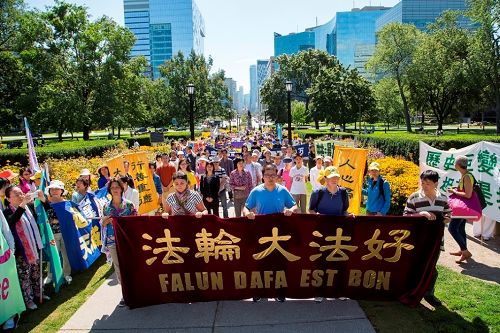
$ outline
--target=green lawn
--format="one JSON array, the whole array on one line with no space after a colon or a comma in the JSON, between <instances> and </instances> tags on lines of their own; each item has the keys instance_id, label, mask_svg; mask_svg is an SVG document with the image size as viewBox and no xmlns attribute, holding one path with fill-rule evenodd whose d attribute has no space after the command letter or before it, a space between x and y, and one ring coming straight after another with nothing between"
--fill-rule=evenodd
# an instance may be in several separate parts
<instances>
[{"instance_id":1,"label":"green lawn","mask_svg":"<svg viewBox=\"0 0 500 333\"><path fill-rule=\"evenodd\" d=\"M421 333L430 332L448 332L452 333L469 332L489 332L496 333L500 332L500 289L498 285L484 282L452 271L442 266L438 266L439 275L436 287L436 296L443 301L445 305L433 311L422 305L412 308L408 307L397 302L382 302L360 301L359 303L378 332L417 332Z\"/></svg>"},{"instance_id":2,"label":"green lawn","mask_svg":"<svg viewBox=\"0 0 500 333\"><path fill-rule=\"evenodd\" d=\"M63 285L59 293L55 294L48 289L46 293L50 295L51 299L42 305L35 311L27 311L22 314L18 329L14 332L44 332L42 333L57 332L79 308L111 274L114 270L106 262L106 258L103 254L92 266L92 267L84 272L73 274L73 282L69 285Z\"/></svg>"}]
</instances>

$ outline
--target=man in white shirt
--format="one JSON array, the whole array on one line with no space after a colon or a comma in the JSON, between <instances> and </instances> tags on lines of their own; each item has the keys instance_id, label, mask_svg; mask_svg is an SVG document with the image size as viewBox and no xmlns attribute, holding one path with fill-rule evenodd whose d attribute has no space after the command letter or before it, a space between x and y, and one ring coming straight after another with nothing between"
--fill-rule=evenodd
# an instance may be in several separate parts
<instances>
[{"instance_id":1,"label":"man in white shirt","mask_svg":"<svg viewBox=\"0 0 500 333\"><path fill-rule=\"evenodd\" d=\"M121 179L124 185L124 187L123 198L132 202L136 210L139 211L139 201L140 203L139 196L139 192L135 189L129 186L128 185L128 176L122 176Z\"/></svg>"},{"instance_id":2,"label":"man in white shirt","mask_svg":"<svg viewBox=\"0 0 500 333\"><path fill-rule=\"evenodd\" d=\"M316 163L315 167L311 168L310 171L310 182L312 186L312 191L319 189L322 185L318 182L319 172L324 169L323 168L323 160L322 156L317 156L316 159Z\"/></svg>"},{"instance_id":3,"label":"man in white shirt","mask_svg":"<svg viewBox=\"0 0 500 333\"><path fill-rule=\"evenodd\" d=\"M306 183L309 176L309 172L307 168L303 165L303 161L301 153L297 153L294 158L296 164L290 171L290 177L292 182L290 192L299 207L300 207L301 213L306 214L306 201L307 194Z\"/></svg>"},{"instance_id":4,"label":"man in white shirt","mask_svg":"<svg viewBox=\"0 0 500 333\"><path fill-rule=\"evenodd\" d=\"M245 167L244 167L246 171L250 172L252 179L252 186L255 187L255 186L260 184L262 179L261 166L259 163L252 162L252 158L249 152L246 152L244 157L245 163Z\"/></svg>"}]
</instances>

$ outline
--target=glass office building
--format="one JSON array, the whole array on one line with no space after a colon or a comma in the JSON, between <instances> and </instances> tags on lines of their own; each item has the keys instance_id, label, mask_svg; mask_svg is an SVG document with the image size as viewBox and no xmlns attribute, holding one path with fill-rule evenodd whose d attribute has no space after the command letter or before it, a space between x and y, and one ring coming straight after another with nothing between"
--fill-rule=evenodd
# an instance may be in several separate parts
<instances>
[{"instance_id":1,"label":"glass office building","mask_svg":"<svg viewBox=\"0 0 500 333\"><path fill-rule=\"evenodd\" d=\"M179 52L187 56L194 50L197 54L204 54L204 44L205 30L203 18L194 0L124 0L125 26L133 32L136 37L136 41L130 56L144 55L150 63L152 68L151 73L154 79L160 77L159 66Z\"/></svg>"},{"instance_id":2,"label":"glass office building","mask_svg":"<svg viewBox=\"0 0 500 333\"><path fill-rule=\"evenodd\" d=\"M373 7L365 7L361 9L354 9L349 12L338 12L336 16L336 20L334 33L333 54L336 55L340 62L345 66L364 68L363 62L371 56L368 52L372 50L376 42L375 31L376 25L376 21L390 9L386 7ZM355 65L356 50L358 50L358 60ZM361 57L359 52L363 52L363 56Z\"/></svg>"},{"instance_id":3,"label":"glass office building","mask_svg":"<svg viewBox=\"0 0 500 333\"><path fill-rule=\"evenodd\" d=\"M274 32L274 55L276 56L284 54L290 55L298 53L301 51L315 48L315 33L312 31L306 31L298 33L292 33L284 36Z\"/></svg>"},{"instance_id":4,"label":"glass office building","mask_svg":"<svg viewBox=\"0 0 500 333\"><path fill-rule=\"evenodd\" d=\"M292 55L308 49L317 49L326 51L331 54L333 54L333 33L335 22L335 18L334 18L325 24L311 28L306 29L304 32L296 33L291 33L287 35L282 35L278 33L274 33L274 56L276 57L282 54Z\"/></svg>"},{"instance_id":5,"label":"glass office building","mask_svg":"<svg viewBox=\"0 0 500 333\"><path fill-rule=\"evenodd\" d=\"M250 79L250 98L248 110L249 108L250 112L254 112L257 108L257 104L258 92L259 88L257 82L257 66L255 65L250 65L249 69Z\"/></svg>"},{"instance_id":6,"label":"glass office building","mask_svg":"<svg viewBox=\"0 0 500 333\"><path fill-rule=\"evenodd\" d=\"M336 55L341 63L345 66L355 67L364 70L364 65L369 57L373 54L374 46L376 41L375 34L376 21L391 8L378 6L367 6L360 9L356 8L348 12L339 12L329 21L322 25L307 29L303 32L299 33L293 33L285 36L275 33L274 38L275 56L282 54L294 54L306 49L312 48L325 51L332 55Z\"/></svg>"},{"instance_id":7,"label":"glass office building","mask_svg":"<svg viewBox=\"0 0 500 333\"><path fill-rule=\"evenodd\" d=\"M427 25L433 22L446 10L464 10L467 8L467 4L466 0L403 0L395 6L376 21L376 31L378 31L388 24L393 22L397 22L407 24L414 24L419 30L425 30ZM464 27L469 25L470 21L463 17L459 18L459 24Z\"/></svg>"}]
</instances>

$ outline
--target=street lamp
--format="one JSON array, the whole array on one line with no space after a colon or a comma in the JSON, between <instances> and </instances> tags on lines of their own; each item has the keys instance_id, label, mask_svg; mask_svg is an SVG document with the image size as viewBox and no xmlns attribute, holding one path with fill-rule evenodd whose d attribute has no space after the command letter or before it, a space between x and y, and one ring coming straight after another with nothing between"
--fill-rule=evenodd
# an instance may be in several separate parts
<instances>
[{"instance_id":1,"label":"street lamp","mask_svg":"<svg viewBox=\"0 0 500 333\"><path fill-rule=\"evenodd\" d=\"M189 115L190 129L190 141L194 141L195 138L194 133L194 97L195 89L194 84L188 84L187 87L187 92L189 96L190 102L190 111Z\"/></svg>"},{"instance_id":2,"label":"street lamp","mask_svg":"<svg viewBox=\"0 0 500 333\"><path fill-rule=\"evenodd\" d=\"M287 113L288 120L287 118L288 124L288 141L290 145L292 142L292 138L291 119L292 119L291 112L291 93L293 86L293 85L292 81L288 80L285 85L286 85L287 96L288 100L288 115Z\"/></svg>"}]
</instances>

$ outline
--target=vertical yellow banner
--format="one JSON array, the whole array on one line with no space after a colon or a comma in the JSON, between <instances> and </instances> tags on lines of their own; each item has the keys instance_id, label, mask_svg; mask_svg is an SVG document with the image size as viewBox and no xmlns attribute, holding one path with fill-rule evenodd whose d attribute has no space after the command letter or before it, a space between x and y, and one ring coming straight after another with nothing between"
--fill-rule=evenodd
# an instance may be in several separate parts
<instances>
[{"instance_id":1,"label":"vertical yellow banner","mask_svg":"<svg viewBox=\"0 0 500 333\"><path fill-rule=\"evenodd\" d=\"M139 214L144 214L156 209L159 208L158 203L158 195L154 183L152 171L149 168L148 164L149 162L148 157L146 152L139 152L137 153L124 155L122 158L130 163L129 172L134 181L135 188L139 193Z\"/></svg>"},{"instance_id":2,"label":"vertical yellow banner","mask_svg":"<svg viewBox=\"0 0 500 333\"><path fill-rule=\"evenodd\" d=\"M337 166L341 175L341 179L339 185L348 189L349 195L349 212L359 215L360 213L360 206L364 176L364 170L366 163L368 152L366 149L343 147L335 147L333 165Z\"/></svg>"},{"instance_id":3,"label":"vertical yellow banner","mask_svg":"<svg viewBox=\"0 0 500 333\"><path fill-rule=\"evenodd\" d=\"M108 166L110 172L110 176L112 177L116 177L121 175L125 175L124 166L123 162L124 162L123 156L121 155L116 157L115 157L106 161L106 165Z\"/></svg>"}]
</instances>

